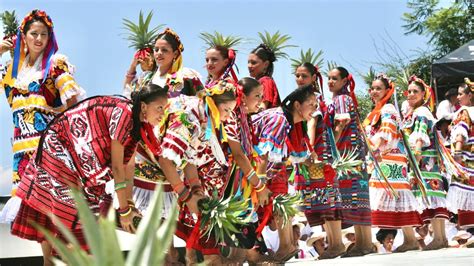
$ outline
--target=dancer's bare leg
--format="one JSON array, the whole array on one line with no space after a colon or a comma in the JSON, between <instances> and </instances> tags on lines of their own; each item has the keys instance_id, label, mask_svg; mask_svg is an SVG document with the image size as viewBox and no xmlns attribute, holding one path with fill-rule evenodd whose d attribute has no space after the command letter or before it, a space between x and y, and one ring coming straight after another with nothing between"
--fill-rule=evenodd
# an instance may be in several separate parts
<instances>
[{"instance_id":1,"label":"dancer's bare leg","mask_svg":"<svg viewBox=\"0 0 474 266\"><path fill-rule=\"evenodd\" d=\"M277 252L276 251L275 258L277 259L281 259L286 260L283 258L286 258L293 253L294 253L299 249L292 242L294 238L293 234L293 230L291 222L288 221L286 225L283 225L283 217L279 216L275 217L277 224L278 235L280 240L280 245Z\"/></svg>"},{"instance_id":2,"label":"dancer's bare leg","mask_svg":"<svg viewBox=\"0 0 474 266\"><path fill-rule=\"evenodd\" d=\"M48 241L44 241L41 243L41 247L43 255L43 265L46 266L53 266L52 257L52 245L47 242Z\"/></svg>"},{"instance_id":3,"label":"dancer's bare leg","mask_svg":"<svg viewBox=\"0 0 474 266\"><path fill-rule=\"evenodd\" d=\"M427 245L423 250L435 250L448 247L448 241L446 236L445 227L445 219L439 218L432 218L431 222L433 229L433 238L432 242Z\"/></svg>"},{"instance_id":4,"label":"dancer's bare leg","mask_svg":"<svg viewBox=\"0 0 474 266\"><path fill-rule=\"evenodd\" d=\"M342 241L342 234L341 221L339 220L337 221L326 221L325 226L326 232L327 230L328 240L328 247L326 251L318 258L320 259L330 259L339 256L345 252L345 247Z\"/></svg>"},{"instance_id":5,"label":"dancer's bare leg","mask_svg":"<svg viewBox=\"0 0 474 266\"><path fill-rule=\"evenodd\" d=\"M404 237L404 241L402 245L397 248L394 252L404 252L412 250L418 250L419 248L419 244L417 240L415 235L414 228L411 226L405 226L407 227L402 227L402 229Z\"/></svg>"}]
</instances>

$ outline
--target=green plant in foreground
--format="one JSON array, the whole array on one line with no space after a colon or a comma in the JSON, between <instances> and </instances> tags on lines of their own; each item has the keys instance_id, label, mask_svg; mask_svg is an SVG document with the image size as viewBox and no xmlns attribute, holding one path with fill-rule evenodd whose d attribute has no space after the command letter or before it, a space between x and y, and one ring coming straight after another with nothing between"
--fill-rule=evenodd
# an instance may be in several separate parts
<instances>
[{"instance_id":1,"label":"green plant in foreground","mask_svg":"<svg viewBox=\"0 0 474 266\"><path fill-rule=\"evenodd\" d=\"M136 237L134 245L129 252L126 260L120 248L116 233L115 210L112 208L109 212L107 217L101 217L97 219L90 210L81 193L76 190L71 193L74 198L79 212L79 217L87 243L90 249L90 254L81 249L79 243L72 233L63 225L58 221L55 224L68 243L65 243L54 236L47 230L39 226L34 224L35 227L44 234L46 238L54 247L60 256L61 260L54 258L54 264L65 264L73 266L97 265L104 266L118 266L125 265L129 266L140 265L162 265L166 254L165 253L172 241L176 226L176 221L178 213L175 202L171 209L170 216L162 224L162 209L164 196L161 189L158 185L153 197L148 214L142 219L136 233ZM58 219L53 218L53 221Z\"/></svg>"}]
</instances>

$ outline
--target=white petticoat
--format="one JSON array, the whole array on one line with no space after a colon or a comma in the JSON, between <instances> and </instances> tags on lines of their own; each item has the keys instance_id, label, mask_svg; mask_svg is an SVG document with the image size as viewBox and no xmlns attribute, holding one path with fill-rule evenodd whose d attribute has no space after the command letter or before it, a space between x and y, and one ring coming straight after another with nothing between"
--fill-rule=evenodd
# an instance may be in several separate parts
<instances>
[{"instance_id":1,"label":"white petticoat","mask_svg":"<svg viewBox=\"0 0 474 266\"><path fill-rule=\"evenodd\" d=\"M14 220L20 208L20 207L22 200L18 197L11 197L7 202L3 209L1 210L0 215L0 223L12 223Z\"/></svg>"},{"instance_id":2,"label":"white petticoat","mask_svg":"<svg viewBox=\"0 0 474 266\"><path fill-rule=\"evenodd\" d=\"M450 186L447 196L447 204L448 210L452 212L457 214L459 210L470 211L474 211L474 187L467 185L455 182L453 182Z\"/></svg>"},{"instance_id":3,"label":"white petticoat","mask_svg":"<svg viewBox=\"0 0 474 266\"><path fill-rule=\"evenodd\" d=\"M389 194L386 190L379 188L369 187L370 202L371 210L376 211L399 212L403 212L418 211L418 202L416 198L413 193L409 190L405 189L401 190L396 190L399 196L399 200Z\"/></svg>"}]
</instances>

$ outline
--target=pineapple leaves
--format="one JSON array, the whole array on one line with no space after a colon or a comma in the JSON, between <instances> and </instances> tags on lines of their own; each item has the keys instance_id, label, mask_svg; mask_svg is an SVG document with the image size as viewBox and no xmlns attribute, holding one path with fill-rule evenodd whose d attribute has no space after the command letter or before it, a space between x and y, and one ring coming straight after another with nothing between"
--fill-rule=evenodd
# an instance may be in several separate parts
<instances>
[{"instance_id":1,"label":"pineapple leaves","mask_svg":"<svg viewBox=\"0 0 474 266\"><path fill-rule=\"evenodd\" d=\"M323 56L323 52L324 51L320 50L315 54L314 52L310 47L305 53L302 49L300 52L300 57L296 59L291 59L292 64L292 68L293 68L295 72L298 67L305 63L310 63L313 65L318 66L318 69L322 67L324 61Z\"/></svg>"},{"instance_id":2,"label":"pineapple leaves","mask_svg":"<svg viewBox=\"0 0 474 266\"><path fill-rule=\"evenodd\" d=\"M204 32L200 33L200 34L199 38L203 40L205 43L207 47L223 46L224 47L229 48L227 49L232 48L236 51L235 47L242 43L243 39L242 37L231 35L226 36L216 31L213 32L215 33Z\"/></svg>"},{"instance_id":3,"label":"pineapple leaves","mask_svg":"<svg viewBox=\"0 0 474 266\"><path fill-rule=\"evenodd\" d=\"M124 39L128 40L130 44L129 47L132 47L138 50L153 46L156 39L158 35L160 30L164 27L164 24L160 24L150 30L149 28L153 15L153 11L150 11L145 18L142 11L140 11L138 24L136 24L132 21L123 17L123 29L127 30L126 36Z\"/></svg>"},{"instance_id":4,"label":"pineapple leaves","mask_svg":"<svg viewBox=\"0 0 474 266\"><path fill-rule=\"evenodd\" d=\"M282 34L278 31L271 35L268 31L264 31L264 33L260 32L258 32L259 37L262 43L263 43L274 52L276 58L283 58L288 59L289 57L287 53L283 51L283 50L287 48L298 47L295 45L286 44L291 38L290 36L286 34Z\"/></svg>"}]
</instances>

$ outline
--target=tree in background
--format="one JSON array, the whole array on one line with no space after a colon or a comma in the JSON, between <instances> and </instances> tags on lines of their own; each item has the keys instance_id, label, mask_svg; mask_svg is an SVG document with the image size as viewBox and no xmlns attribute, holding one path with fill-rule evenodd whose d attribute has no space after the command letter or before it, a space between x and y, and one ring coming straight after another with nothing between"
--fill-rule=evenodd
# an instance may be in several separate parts
<instances>
[{"instance_id":1,"label":"tree in background","mask_svg":"<svg viewBox=\"0 0 474 266\"><path fill-rule=\"evenodd\" d=\"M413 34L413 33L430 37L429 43L433 45L433 54L437 59L456 49L474 38L474 5L472 0L459 0L455 1L448 7L440 7L439 0L410 0L407 5L411 12L403 14L402 19L407 23L403 26L406 30L405 34Z\"/></svg>"}]
</instances>

